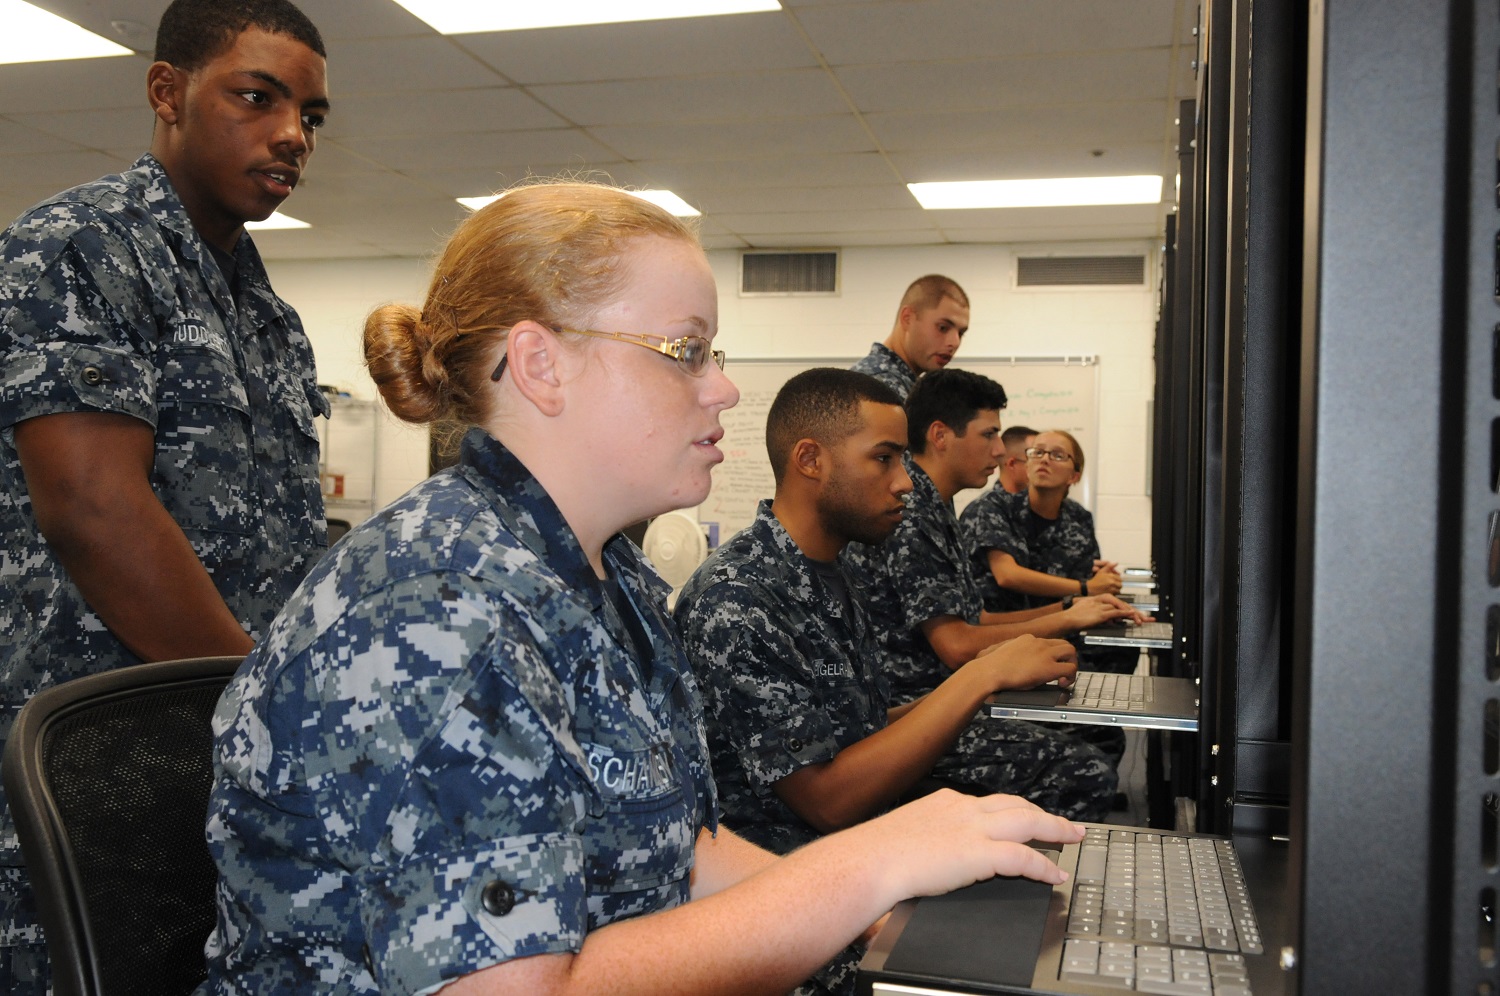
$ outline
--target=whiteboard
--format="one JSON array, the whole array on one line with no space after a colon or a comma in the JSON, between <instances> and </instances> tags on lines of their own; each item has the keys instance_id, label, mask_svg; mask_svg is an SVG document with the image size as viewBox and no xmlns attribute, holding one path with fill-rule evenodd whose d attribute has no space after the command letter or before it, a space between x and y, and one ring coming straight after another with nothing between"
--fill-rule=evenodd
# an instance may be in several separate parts
<instances>
[{"instance_id":1,"label":"whiteboard","mask_svg":"<svg viewBox=\"0 0 1500 996\"><path fill-rule=\"evenodd\" d=\"M783 384L798 372L817 366L850 367L858 357L767 359L732 359L725 371L740 391L740 404L722 414L724 463L715 469L709 496L696 511L713 547L752 523L759 500L774 496L774 479L766 452L765 424L770 405ZM1095 356L1070 357L966 357L952 365L997 379L1007 391L1008 405L1001 415L1002 426L1026 424L1040 431L1065 429L1079 440L1085 455L1085 473L1070 497L1093 510L1093 474L1097 457L1099 365ZM968 491L955 496L955 505L960 511L979 491Z\"/></svg>"}]
</instances>

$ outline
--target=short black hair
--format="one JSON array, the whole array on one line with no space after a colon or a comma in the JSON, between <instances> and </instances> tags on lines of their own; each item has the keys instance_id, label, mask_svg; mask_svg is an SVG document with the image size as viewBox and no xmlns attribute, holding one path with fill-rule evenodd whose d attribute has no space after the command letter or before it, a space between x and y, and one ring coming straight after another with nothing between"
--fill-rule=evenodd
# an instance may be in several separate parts
<instances>
[{"instance_id":1,"label":"short black hair","mask_svg":"<svg viewBox=\"0 0 1500 996\"><path fill-rule=\"evenodd\" d=\"M1024 442L1026 438L1038 435L1038 431L1028 426L1012 426L1004 430L1001 435L1001 439L1007 451L1019 444Z\"/></svg>"},{"instance_id":2,"label":"short black hair","mask_svg":"<svg viewBox=\"0 0 1500 996\"><path fill-rule=\"evenodd\" d=\"M156 38L154 61L167 63L181 70L190 72L198 69L231 47L240 34L251 27L296 39L325 59L327 54L321 34L301 10L288 0L174 0L161 17Z\"/></svg>"},{"instance_id":3,"label":"short black hair","mask_svg":"<svg viewBox=\"0 0 1500 996\"><path fill-rule=\"evenodd\" d=\"M805 370L789 379L778 392L767 415L766 426L767 449L776 483L780 485L793 448L799 439L811 438L826 446L834 445L858 430L859 405L866 401L901 408L901 398L892 388L870 375L844 369L821 367Z\"/></svg>"},{"instance_id":4,"label":"short black hair","mask_svg":"<svg viewBox=\"0 0 1500 996\"><path fill-rule=\"evenodd\" d=\"M919 378L905 404L908 421L908 448L912 453L921 454L925 451L926 433L932 424L941 422L961 437L977 413L982 410L1001 410L1007 406L1007 397L1002 385L990 378L970 371L955 369L942 369L927 373Z\"/></svg>"}]
</instances>

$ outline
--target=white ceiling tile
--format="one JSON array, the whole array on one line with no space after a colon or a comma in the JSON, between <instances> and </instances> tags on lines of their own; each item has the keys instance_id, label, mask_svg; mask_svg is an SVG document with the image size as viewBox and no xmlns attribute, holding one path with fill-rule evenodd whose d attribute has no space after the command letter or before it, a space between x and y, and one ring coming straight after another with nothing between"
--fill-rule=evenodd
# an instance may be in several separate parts
<instances>
[{"instance_id":1,"label":"white ceiling tile","mask_svg":"<svg viewBox=\"0 0 1500 996\"><path fill-rule=\"evenodd\" d=\"M846 67L835 72L862 112L978 109L1023 104L1041 109L1052 103L1103 102L1160 98L1170 78L1171 55L1167 48L984 60L950 63L911 63L902 65Z\"/></svg>"},{"instance_id":2,"label":"white ceiling tile","mask_svg":"<svg viewBox=\"0 0 1500 996\"><path fill-rule=\"evenodd\" d=\"M866 152L825 155L802 155L794 153L781 156L756 156L725 160L667 161L646 160L636 163L641 170L669 187L700 190L757 189L772 187L837 187L847 185L876 185L897 180L897 175L888 162L878 154ZM760 150L741 150L746 153Z\"/></svg>"},{"instance_id":3,"label":"white ceiling tile","mask_svg":"<svg viewBox=\"0 0 1500 996\"><path fill-rule=\"evenodd\" d=\"M8 157L44 153L74 151L78 145L54 134L41 131L21 123L22 119L31 117L17 114L14 121L0 118L0 164ZM5 182L5 168L0 165L0 186Z\"/></svg>"},{"instance_id":4,"label":"white ceiling tile","mask_svg":"<svg viewBox=\"0 0 1500 996\"><path fill-rule=\"evenodd\" d=\"M928 110L909 112L868 114L865 119L885 150L897 151L1028 146L1097 148L1130 143L1159 144L1165 122L1170 120L1166 101L1150 100L1054 105L1040 113L1036 107L1014 106L984 110L937 113Z\"/></svg>"},{"instance_id":5,"label":"white ceiling tile","mask_svg":"<svg viewBox=\"0 0 1500 996\"><path fill-rule=\"evenodd\" d=\"M104 108L140 108L149 112L145 80L150 61L140 55L108 58L0 65L0 112L7 116L29 112L92 110Z\"/></svg>"},{"instance_id":6,"label":"white ceiling tile","mask_svg":"<svg viewBox=\"0 0 1500 996\"><path fill-rule=\"evenodd\" d=\"M749 154L765 156L795 153L828 153L872 151L873 141L851 115L776 120L592 127L590 133L629 160L684 158L699 159L712 158L737 159Z\"/></svg>"},{"instance_id":7,"label":"white ceiling tile","mask_svg":"<svg viewBox=\"0 0 1500 996\"><path fill-rule=\"evenodd\" d=\"M419 143L404 139L347 139L345 143L349 148L395 170L458 169L525 167L532 163L568 163L583 168L594 162L616 161L620 157L576 128L555 130L434 135Z\"/></svg>"},{"instance_id":8,"label":"white ceiling tile","mask_svg":"<svg viewBox=\"0 0 1500 996\"><path fill-rule=\"evenodd\" d=\"M144 153L150 146L155 118L143 97L138 106L125 108L37 113L18 113L10 116L14 121L84 148L101 149L135 147ZM11 147L8 141L0 145L9 152Z\"/></svg>"},{"instance_id":9,"label":"white ceiling tile","mask_svg":"<svg viewBox=\"0 0 1500 996\"><path fill-rule=\"evenodd\" d=\"M924 58L931 60L992 59L1003 55L1099 51L1170 46L1173 36L1173 5L1152 0L1005 0L891 0L853 10L831 4L798 11L797 16L813 43L831 66L885 64ZM925 50L917 53L913 39L931 39Z\"/></svg>"},{"instance_id":10,"label":"white ceiling tile","mask_svg":"<svg viewBox=\"0 0 1500 996\"><path fill-rule=\"evenodd\" d=\"M441 133L485 132L561 128L569 124L520 89L494 86L474 89L420 90L379 94L360 94L339 98L324 128L323 137L335 139L345 135L362 138L423 137Z\"/></svg>"},{"instance_id":11,"label":"white ceiling tile","mask_svg":"<svg viewBox=\"0 0 1500 996\"><path fill-rule=\"evenodd\" d=\"M746 236L749 248L762 249L793 248L836 248L844 246L911 246L941 244L948 240L929 229L906 230L891 229L887 230L860 232L788 233L780 235L766 235Z\"/></svg>"},{"instance_id":12,"label":"white ceiling tile","mask_svg":"<svg viewBox=\"0 0 1500 996\"><path fill-rule=\"evenodd\" d=\"M534 84L669 77L719 72L755 71L814 66L818 63L793 24L780 11L734 15L455 36L470 51L510 79L523 84Z\"/></svg>"},{"instance_id":13,"label":"white ceiling tile","mask_svg":"<svg viewBox=\"0 0 1500 996\"><path fill-rule=\"evenodd\" d=\"M842 231L924 230L937 228L922 209L914 207L906 210L872 211L818 211L736 214L719 213L714 216L715 222L740 235Z\"/></svg>"},{"instance_id":14,"label":"white ceiling tile","mask_svg":"<svg viewBox=\"0 0 1500 996\"><path fill-rule=\"evenodd\" d=\"M538 86L529 88L538 100L578 125L717 121L843 113L849 106L829 75L821 69L798 69L775 72L727 74L699 77Z\"/></svg>"},{"instance_id":15,"label":"white ceiling tile","mask_svg":"<svg viewBox=\"0 0 1500 996\"><path fill-rule=\"evenodd\" d=\"M1153 175L1159 171L1161 151L1159 146L1110 147L1103 156L1095 157L1087 147L1059 148L1027 147L1012 149L968 150L894 153L889 157L906 182L951 181L993 179L1020 179L1052 176L1065 177L1129 175Z\"/></svg>"},{"instance_id":16,"label":"white ceiling tile","mask_svg":"<svg viewBox=\"0 0 1500 996\"><path fill-rule=\"evenodd\" d=\"M787 187L739 188L707 190L695 196L694 205L706 212L737 214L794 211L885 211L910 209L916 202L903 184L888 183L883 185L791 188Z\"/></svg>"},{"instance_id":17,"label":"white ceiling tile","mask_svg":"<svg viewBox=\"0 0 1500 996\"><path fill-rule=\"evenodd\" d=\"M391 93L404 93L416 88L428 90L484 88L509 82L469 55L450 38L429 34L402 38L332 41L328 43L328 82L333 109L336 114L340 95ZM363 0L367 2L389 2L385 0Z\"/></svg>"},{"instance_id":18,"label":"white ceiling tile","mask_svg":"<svg viewBox=\"0 0 1500 996\"><path fill-rule=\"evenodd\" d=\"M140 154L120 158L89 150L44 153L36 155L10 156L0 158L3 173L0 177L0 189L24 193L25 207L61 190L128 168ZM8 224L11 219L7 218L0 225Z\"/></svg>"}]
</instances>

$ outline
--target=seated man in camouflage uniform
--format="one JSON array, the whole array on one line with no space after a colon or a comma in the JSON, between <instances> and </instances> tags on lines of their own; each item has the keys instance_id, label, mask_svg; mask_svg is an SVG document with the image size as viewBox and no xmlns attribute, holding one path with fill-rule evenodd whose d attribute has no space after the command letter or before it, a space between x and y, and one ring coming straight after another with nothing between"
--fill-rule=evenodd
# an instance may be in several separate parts
<instances>
[{"instance_id":1,"label":"seated man in camouflage uniform","mask_svg":"<svg viewBox=\"0 0 1500 996\"><path fill-rule=\"evenodd\" d=\"M1004 613L985 612L951 500L960 489L983 487L1002 452L999 413L1007 401L1003 388L992 379L967 371L946 369L922 378L907 402L910 447L905 461L914 486L902 524L883 546L851 545L849 559L869 593L872 622L883 648L895 702L905 702L926 694L992 644L1024 634L1058 638L1114 618L1143 618L1114 596L1069 597L1042 607ZM1117 761L1124 746L1119 731L1097 726L1076 731ZM1077 742L1068 730L1051 729L1047 733Z\"/></svg>"},{"instance_id":2,"label":"seated man in camouflage uniform","mask_svg":"<svg viewBox=\"0 0 1500 996\"><path fill-rule=\"evenodd\" d=\"M1098 753L1025 724L1014 724L1013 736L998 737L996 726L971 722L984 697L998 689L1029 686L1073 673L1071 648L1061 641L1020 638L981 655L918 701L889 710L877 645L857 591L852 591L839 561L850 540L879 543L899 524L911 483L901 461L907 433L896 394L874 379L854 372L820 368L790 379L772 404L767 423L768 448L777 483L775 500L762 502L755 523L722 546L688 582L674 616L706 698L706 721L713 765L727 824L751 841L783 854L817 837L877 815L928 775L982 789L1022 794L1040 806L1077 817L1101 815L1097 801L1113 791L1112 773Z\"/></svg>"},{"instance_id":3,"label":"seated man in camouflage uniform","mask_svg":"<svg viewBox=\"0 0 1500 996\"><path fill-rule=\"evenodd\" d=\"M915 280L903 294L891 332L883 343L873 343L869 353L850 368L873 376L893 389L904 403L918 377L927 372L941 369L952 360L969 325L969 301L963 289L949 277L933 274Z\"/></svg>"}]
</instances>

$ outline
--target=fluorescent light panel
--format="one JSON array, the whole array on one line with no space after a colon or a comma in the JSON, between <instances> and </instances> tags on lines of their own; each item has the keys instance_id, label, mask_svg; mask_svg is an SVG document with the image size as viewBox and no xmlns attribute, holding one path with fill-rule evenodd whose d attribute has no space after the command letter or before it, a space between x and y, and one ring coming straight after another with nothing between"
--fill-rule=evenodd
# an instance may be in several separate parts
<instances>
[{"instance_id":1,"label":"fluorescent light panel","mask_svg":"<svg viewBox=\"0 0 1500 996\"><path fill-rule=\"evenodd\" d=\"M108 40L56 15L21 0L0 0L0 22L6 26L0 34L0 64L10 64L118 56L134 54L131 50Z\"/></svg>"},{"instance_id":2,"label":"fluorescent light panel","mask_svg":"<svg viewBox=\"0 0 1500 996\"><path fill-rule=\"evenodd\" d=\"M311 227L309 223L284 215L279 212L275 212L263 221L252 221L245 224L246 229L253 230L271 230L304 229Z\"/></svg>"},{"instance_id":3,"label":"fluorescent light panel","mask_svg":"<svg viewBox=\"0 0 1500 996\"><path fill-rule=\"evenodd\" d=\"M702 213L670 190L624 190L624 192L656 204L677 217L699 217ZM497 199L503 194L493 194L484 196L455 198L459 203L474 212Z\"/></svg>"},{"instance_id":4,"label":"fluorescent light panel","mask_svg":"<svg viewBox=\"0 0 1500 996\"><path fill-rule=\"evenodd\" d=\"M906 185L923 208L931 210L1104 205L1157 203L1161 200L1162 177L1134 176L911 183Z\"/></svg>"},{"instance_id":5,"label":"fluorescent light panel","mask_svg":"<svg viewBox=\"0 0 1500 996\"><path fill-rule=\"evenodd\" d=\"M612 0L498 0L395 0L398 4L442 34L455 34L667 19L779 10L779 0Z\"/></svg>"}]
</instances>

